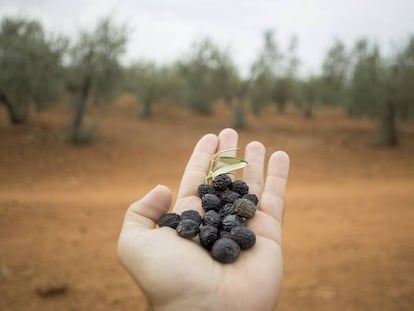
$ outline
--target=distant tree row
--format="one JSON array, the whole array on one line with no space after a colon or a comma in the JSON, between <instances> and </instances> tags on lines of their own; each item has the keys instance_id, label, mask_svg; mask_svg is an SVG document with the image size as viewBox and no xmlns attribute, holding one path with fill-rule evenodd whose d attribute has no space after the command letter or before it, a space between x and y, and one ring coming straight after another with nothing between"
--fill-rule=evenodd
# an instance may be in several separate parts
<instances>
[{"instance_id":1,"label":"distant tree row","mask_svg":"<svg viewBox=\"0 0 414 311\"><path fill-rule=\"evenodd\" d=\"M202 38L193 43L187 54L171 64L160 66L152 62L137 60L126 66L119 61L125 52L129 34L126 25L117 25L108 18L101 18L93 29L81 30L76 38L70 39L62 35L48 35L38 21L17 17L8 17L0 20L0 101L7 110L11 124L20 124L28 121L31 110L41 111L69 96L73 113L70 139L77 144L93 139L94 128L85 129L83 121L89 101L98 104L109 103L118 94L126 91L135 93L139 99L138 118L150 118L156 102L165 101L184 105L196 113L211 114L213 101L220 99L229 105L233 112L232 126L239 128L247 127L246 112L251 111L257 116L269 105L275 105L279 113L284 113L287 104L295 105L303 111L304 117L311 119L315 105L333 105L341 107L352 117L369 116L378 120L379 143L389 145L398 145L397 122L411 119L414 115L414 36L409 37L403 47L387 58L382 55L379 46L374 42L361 37L350 49L337 39L326 53L320 73L305 77L299 75L301 63L298 56L299 40L295 35L291 38L285 52L279 47L272 30L264 32L262 47L251 67L247 77L242 77L229 52L219 47L210 38Z\"/></svg>"},{"instance_id":2,"label":"distant tree row","mask_svg":"<svg viewBox=\"0 0 414 311\"><path fill-rule=\"evenodd\" d=\"M4 18L0 23L0 102L7 110L10 122L14 124L20 124L28 121L30 112L33 108L39 112L62 100L68 94L74 111L70 136L71 141L78 143L86 142L93 138L93 129L84 129L83 122L88 100L103 102L109 100L120 88L119 82L123 79L123 69L120 63L120 58L125 51L127 40L127 32L125 27L115 25L107 18L101 19L93 30L81 30L75 40L71 41L62 35L56 36L47 34L39 22L18 17L19 18Z\"/></svg>"}]
</instances>

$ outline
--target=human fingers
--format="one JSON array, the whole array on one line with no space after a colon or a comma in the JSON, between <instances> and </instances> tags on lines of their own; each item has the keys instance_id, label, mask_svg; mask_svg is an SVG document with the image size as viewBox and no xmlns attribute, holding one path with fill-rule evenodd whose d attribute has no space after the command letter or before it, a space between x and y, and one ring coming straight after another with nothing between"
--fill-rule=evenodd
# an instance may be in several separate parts
<instances>
[{"instance_id":1,"label":"human fingers","mask_svg":"<svg viewBox=\"0 0 414 311\"><path fill-rule=\"evenodd\" d=\"M141 199L131 204L128 209L124 218L123 231L131 229L135 231L143 231L153 229L158 221L168 210L171 205L172 199L172 195L171 190L167 187L162 185L158 185L149 192Z\"/></svg>"},{"instance_id":2,"label":"human fingers","mask_svg":"<svg viewBox=\"0 0 414 311\"><path fill-rule=\"evenodd\" d=\"M265 154L265 147L260 142L254 141L249 143L246 147L245 152L245 159L248 163L247 167L244 168L243 175L243 179L249 186L249 192L255 194L260 198L263 186L263 174Z\"/></svg>"},{"instance_id":3,"label":"human fingers","mask_svg":"<svg viewBox=\"0 0 414 311\"><path fill-rule=\"evenodd\" d=\"M197 144L186 168L182 179L179 192L177 198L177 202L174 208L174 212L180 213L186 210L192 209L196 210L200 213L204 213L197 199L197 189L199 184L203 183L210 167L210 160L212 155L216 153L227 149L236 148L238 139L238 133L232 129L224 129L219 133L218 137L212 134L205 135ZM224 155L232 156L235 154L235 150L224 153Z\"/></svg>"},{"instance_id":4,"label":"human fingers","mask_svg":"<svg viewBox=\"0 0 414 311\"><path fill-rule=\"evenodd\" d=\"M177 213L181 213L186 210L195 209L200 213L204 212L197 200L198 195L197 191L198 185L203 184L208 171L211 156L216 152L218 145L218 137L213 134L207 134L200 139L196 145L185 169L180 185L176 203L174 207L173 211Z\"/></svg>"},{"instance_id":5,"label":"human fingers","mask_svg":"<svg viewBox=\"0 0 414 311\"><path fill-rule=\"evenodd\" d=\"M238 134L235 130L230 128L226 128L221 131L218 135L219 143L217 151L218 152L228 149L237 148L238 138ZM225 154L231 156L235 156L236 152L237 151L233 150Z\"/></svg>"},{"instance_id":6,"label":"human fingers","mask_svg":"<svg viewBox=\"0 0 414 311\"><path fill-rule=\"evenodd\" d=\"M136 260L135 253L136 249L134 244L141 233L154 229L161 216L165 214L171 205L172 199L172 194L170 189L165 186L158 185L145 195L144 197L130 205L125 215L124 221L117 244L118 257L123 266L130 271L136 267Z\"/></svg>"},{"instance_id":7,"label":"human fingers","mask_svg":"<svg viewBox=\"0 0 414 311\"><path fill-rule=\"evenodd\" d=\"M270 215L280 224L282 223L283 212L285 193L289 169L289 157L284 151L277 151L270 156L266 179L260 202L260 210Z\"/></svg>"},{"instance_id":8,"label":"human fingers","mask_svg":"<svg viewBox=\"0 0 414 311\"><path fill-rule=\"evenodd\" d=\"M219 142L217 152L220 152L229 149L233 149L235 150L230 150L220 155L226 156L230 156L235 157L237 153L236 148L237 148L238 140L238 134L235 130L230 128L226 128L221 131L218 136ZM229 173L229 174L234 180L234 175L233 173Z\"/></svg>"},{"instance_id":9,"label":"human fingers","mask_svg":"<svg viewBox=\"0 0 414 311\"><path fill-rule=\"evenodd\" d=\"M199 184L203 183L208 171L211 156L215 153L218 145L218 139L216 135L212 134L205 135L199 140L194 149L186 167L181 181L179 190L177 198L177 201L184 197L197 194L197 188Z\"/></svg>"}]
</instances>

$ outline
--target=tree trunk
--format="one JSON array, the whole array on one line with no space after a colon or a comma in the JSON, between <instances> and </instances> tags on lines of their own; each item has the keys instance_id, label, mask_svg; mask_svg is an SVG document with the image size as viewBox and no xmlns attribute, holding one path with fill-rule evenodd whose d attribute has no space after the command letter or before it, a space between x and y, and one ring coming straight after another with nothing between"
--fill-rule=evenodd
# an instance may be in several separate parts
<instances>
[{"instance_id":1,"label":"tree trunk","mask_svg":"<svg viewBox=\"0 0 414 311\"><path fill-rule=\"evenodd\" d=\"M79 143L83 141L82 137L83 121L86 110L86 107L88 95L91 84L91 76L88 74L85 78L78 98L76 103L74 116L72 126L71 141L74 143Z\"/></svg>"},{"instance_id":2,"label":"tree trunk","mask_svg":"<svg viewBox=\"0 0 414 311\"><path fill-rule=\"evenodd\" d=\"M0 104L4 105L7 111L9 120L13 125L17 125L26 123L28 120L28 108L29 108L27 104L23 104L19 107L22 109L17 109L17 107L11 104L7 97L5 93L1 92L0 93Z\"/></svg>"},{"instance_id":3,"label":"tree trunk","mask_svg":"<svg viewBox=\"0 0 414 311\"><path fill-rule=\"evenodd\" d=\"M397 95L395 82L398 74L397 67L394 66L392 69L391 74L385 86L387 92L382 107L379 122L380 120L379 129L379 140L380 144L387 146L392 146L394 147L398 145L398 134L396 120L397 116L396 95Z\"/></svg>"},{"instance_id":4,"label":"tree trunk","mask_svg":"<svg viewBox=\"0 0 414 311\"><path fill-rule=\"evenodd\" d=\"M233 104L233 128L238 129L245 129L247 126L245 114L244 104L243 100L235 99L232 100Z\"/></svg>"},{"instance_id":5,"label":"tree trunk","mask_svg":"<svg viewBox=\"0 0 414 311\"><path fill-rule=\"evenodd\" d=\"M260 117L261 111L261 102L260 104L259 100L254 100L253 99L251 108L253 113L255 117Z\"/></svg>"},{"instance_id":6,"label":"tree trunk","mask_svg":"<svg viewBox=\"0 0 414 311\"><path fill-rule=\"evenodd\" d=\"M152 92L150 89L149 92L143 99L142 106L140 114L140 117L143 119L149 119L152 115L152 109L153 99Z\"/></svg>"},{"instance_id":7,"label":"tree trunk","mask_svg":"<svg viewBox=\"0 0 414 311\"><path fill-rule=\"evenodd\" d=\"M305 118L309 119L313 118L313 102L311 101L305 101L303 106L303 110L304 116Z\"/></svg>"},{"instance_id":8,"label":"tree trunk","mask_svg":"<svg viewBox=\"0 0 414 311\"><path fill-rule=\"evenodd\" d=\"M392 146L397 146L399 141L398 138L398 133L396 123L396 109L394 99L388 98L385 103L383 109L380 121L380 137L379 137L381 145Z\"/></svg>"},{"instance_id":9,"label":"tree trunk","mask_svg":"<svg viewBox=\"0 0 414 311\"><path fill-rule=\"evenodd\" d=\"M278 100L280 101L277 101L277 109L279 114L284 114L285 112L286 105L286 101L282 100Z\"/></svg>"}]
</instances>

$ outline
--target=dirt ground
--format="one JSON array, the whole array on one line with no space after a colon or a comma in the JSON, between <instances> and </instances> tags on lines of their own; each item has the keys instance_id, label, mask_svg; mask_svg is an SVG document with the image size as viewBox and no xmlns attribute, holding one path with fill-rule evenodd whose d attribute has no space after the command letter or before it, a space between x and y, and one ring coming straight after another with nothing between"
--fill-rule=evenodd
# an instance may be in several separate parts
<instances>
[{"instance_id":1,"label":"dirt ground","mask_svg":"<svg viewBox=\"0 0 414 311\"><path fill-rule=\"evenodd\" d=\"M207 132L217 133L232 123L230 113L226 107L217 104L215 117L197 117L182 109L159 105L151 121L136 120L135 102L126 95L113 106L97 109L87 123L99 126L97 142L89 146L75 147L65 142L69 114L63 106L50 112L34 115L31 124L16 128L9 125L4 111L0 111L0 310L146 310L145 298L119 264L116 255L116 243L124 213L128 205L159 183L166 184L176 192L186 162L196 141ZM306 120L296 111L290 110L282 116L269 109L260 118L249 116L249 129L240 132L240 148L252 140L262 141L267 147L267 156L279 149L287 151L291 158L291 171L288 184L284 230L284 244L285 276L278 311L303 310L414 310L414 126L402 125L401 147L394 149L373 147L375 124L368 120L349 120L338 110L318 110L314 119Z\"/></svg>"}]
</instances>

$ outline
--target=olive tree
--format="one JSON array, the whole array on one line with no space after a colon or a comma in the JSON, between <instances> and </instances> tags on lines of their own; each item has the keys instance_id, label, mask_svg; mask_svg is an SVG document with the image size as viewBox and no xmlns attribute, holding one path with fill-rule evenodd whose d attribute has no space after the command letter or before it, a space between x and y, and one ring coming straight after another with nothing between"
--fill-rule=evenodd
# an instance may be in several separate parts
<instances>
[{"instance_id":1,"label":"olive tree","mask_svg":"<svg viewBox=\"0 0 414 311\"><path fill-rule=\"evenodd\" d=\"M249 96L254 114L258 115L263 107L272 101L277 100L281 93L277 89L275 90L277 74L279 74L282 57L280 50L274 38L274 33L272 30L268 30L263 33L263 46L257 58L253 63L250 70L250 77Z\"/></svg>"},{"instance_id":2,"label":"olive tree","mask_svg":"<svg viewBox=\"0 0 414 311\"><path fill-rule=\"evenodd\" d=\"M140 108L138 114L139 118L147 119L152 116L154 104L158 101L165 100L171 102L182 102L185 100L186 88L185 80L180 73L178 68L175 64L163 66L158 66L154 63L139 61L132 64L125 68L124 85L125 90L135 93L139 99Z\"/></svg>"},{"instance_id":3,"label":"olive tree","mask_svg":"<svg viewBox=\"0 0 414 311\"><path fill-rule=\"evenodd\" d=\"M349 54L343 42L339 40L336 40L326 53L322 66L322 80L323 82L321 92L322 90L322 99L325 104L334 105L345 106L347 95L347 86L349 79L349 75L350 61Z\"/></svg>"},{"instance_id":4,"label":"olive tree","mask_svg":"<svg viewBox=\"0 0 414 311\"><path fill-rule=\"evenodd\" d=\"M381 82L380 63L381 61L378 47L374 45L370 45L367 39L361 39L356 44L353 51L354 65L350 83L349 102L347 106L348 108L348 113L352 115L373 115L378 112L380 102L383 96L381 88Z\"/></svg>"},{"instance_id":5,"label":"olive tree","mask_svg":"<svg viewBox=\"0 0 414 311\"><path fill-rule=\"evenodd\" d=\"M74 96L73 106L74 108L74 113L70 137L71 141L78 143L85 142L91 139L92 132L85 134L82 127L88 98L92 95L95 100L106 100L112 96L121 77L122 69L120 63L120 57L124 54L128 37L126 27L122 25L115 25L110 19L105 17L99 20L93 30L81 30L76 41L70 50L70 64L67 69L68 73L68 88Z\"/></svg>"},{"instance_id":6,"label":"olive tree","mask_svg":"<svg viewBox=\"0 0 414 311\"><path fill-rule=\"evenodd\" d=\"M301 99L299 99L298 71L300 63L300 60L297 54L298 46L299 41L297 36L292 36L289 41L289 43L287 51L282 59L282 67L276 78L273 91L273 98L276 103L278 111L282 114L285 110L286 104L290 101L297 102Z\"/></svg>"},{"instance_id":7,"label":"olive tree","mask_svg":"<svg viewBox=\"0 0 414 311\"><path fill-rule=\"evenodd\" d=\"M397 66L394 61L387 61L381 58L379 47L375 44L371 44L365 39L361 39L356 44L354 50L355 64L353 70L350 86L350 91L349 112L353 115L366 115L378 120L378 142L383 145L394 146L398 144L397 118L397 113L399 108L398 93L399 71Z\"/></svg>"},{"instance_id":8,"label":"olive tree","mask_svg":"<svg viewBox=\"0 0 414 311\"><path fill-rule=\"evenodd\" d=\"M8 112L10 122L14 124L25 123L29 117L30 104L33 104L37 110L42 110L49 104L57 99L61 93L63 84L61 83L63 76L62 58L67 44L67 40L61 36L51 37L47 36L42 26L38 21L21 18L15 18L5 17L0 24L0 88L1 98L0 102L5 106Z\"/></svg>"},{"instance_id":9,"label":"olive tree","mask_svg":"<svg viewBox=\"0 0 414 311\"><path fill-rule=\"evenodd\" d=\"M316 104L320 101L321 93L320 95L321 85L321 81L320 77L316 76L311 76L306 79L297 82L297 94L296 101L297 99L297 104L302 111L305 118L312 118L314 115L314 108Z\"/></svg>"},{"instance_id":10,"label":"olive tree","mask_svg":"<svg viewBox=\"0 0 414 311\"><path fill-rule=\"evenodd\" d=\"M379 135L380 143L391 146L396 146L399 142L399 130L397 126L398 117L403 120L406 121L414 116L414 35L408 38L405 46L399 51L394 56L388 63L383 71L385 81L384 85L385 97L381 103L379 121Z\"/></svg>"},{"instance_id":11,"label":"olive tree","mask_svg":"<svg viewBox=\"0 0 414 311\"><path fill-rule=\"evenodd\" d=\"M229 54L218 47L208 38L201 39L193 44L190 52L179 64L183 76L188 86L187 97L187 103L192 110L202 114L208 114L212 112L212 101L218 98L222 98L228 102L231 102L239 83L239 77L237 69L233 63Z\"/></svg>"},{"instance_id":12,"label":"olive tree","mask_svg":"<svg viewBox=\"0 0 414 311\"><path fill-rule=\"evenodd\" d=\"M394 61L396 68L396 99L398 103L399 109L399 115L401 119L406 120L414 117L414 47L414 35L408 38L406 45L397 53Z\"/></svg>"}]
</instances>

